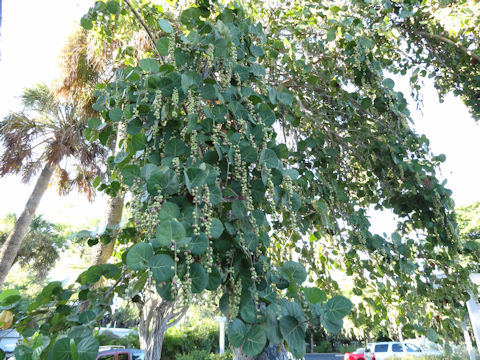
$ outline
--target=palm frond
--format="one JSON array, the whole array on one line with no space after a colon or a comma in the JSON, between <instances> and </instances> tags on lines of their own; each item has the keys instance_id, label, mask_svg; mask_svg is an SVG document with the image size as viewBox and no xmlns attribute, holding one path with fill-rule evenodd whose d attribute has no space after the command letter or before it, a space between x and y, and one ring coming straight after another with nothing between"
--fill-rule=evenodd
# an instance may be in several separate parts
<instances>
[{"instance_id":1,"label":"palm frond","mask_svg":"<svg viewBox=\"0 0 480 360\"><path fill-rule=\"evenodd\" d=\"M34 87L25 88L21 98L24 108L41 113L48 112L56 105L56 102L48 87L44 84L39 84Z\"/></svg>"},{"instance_id":2,"label":"palm frond","mask_svg":"<svg viewBox=\"0 0 480 360\"><path fill-rule=\"evenodd\" d=\"M26 162L25 165L23 165L21 169L22 175L22 182L27 183L28 183L33 176L42 168L42 164L41 159L34 159L36 160Z\"/></svg>"},{"instance_id":3,"label":"palm frond","mask_svg":"<svg viewBox=\"0 0 480 360\"><path fill-rule=\"evenodd\" d=\"M93 87L97 82L99 75L99 69L96 64L88 55L88 44L87 31L82 28L78 28L70 35L64 48L62 49L59 64L61 74L60 78L55 81L52 89L55 96L65 99L75 100L83 104L90 96Z\"/></svg>"}]
</instances>

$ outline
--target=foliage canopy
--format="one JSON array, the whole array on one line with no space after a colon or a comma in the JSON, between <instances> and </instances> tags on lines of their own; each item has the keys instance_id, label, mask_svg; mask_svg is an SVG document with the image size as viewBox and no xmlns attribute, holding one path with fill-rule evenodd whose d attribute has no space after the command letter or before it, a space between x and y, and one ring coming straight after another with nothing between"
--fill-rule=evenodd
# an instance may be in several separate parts
<instances>
[{"instance_id":1,"label":"foliage canopy","mask_svg":"<svg viewBox=\"0 0 480 360\"><path fill-rule=\"evenodd\" d=\"M469 2L403 1L308 2L280 3L274 10L255 2L245 2L243 7L202 2L171 15L155 4L141 3L133 13L130 2L98 1L81 22L84 29L94 29L98 39L124 45L117 52L119 62L112 82L97 84L95 109L99 115L89 121L85 137L106 145L121 125L127 133L120 143L121 151L109 159L109 178L97 188L114 196L122 187L132 192L132 218L119 236L127 248L120 263L94 266L78 277L79 302L88 300L89 310L68 302L74 291L53 283L25 311L15 294L0 299L0 305L17 310L16 325L31 341L17 349L17 359L26 359L34 351L73 360L76 356L89 359L98 343L89 334L114 294L140 301L139 291L152 284L166 302L180 296L188 304L193 294L209 291L221 292L220 309L229 318L229 341L247 356L258 356L268 344L285 344L296 357L304 356L306 322L323 327L331 332L341 331L342 319L352 311L352 303L340 294L341 288L331 277L332 269L340 269L355 280L354 294L362 299L353 316L358 325L387 318L392 305L399 310L397 318L408 335L415 333L459 335L458 309L467 298L469 268L455 259L464 249L458 240L450 191L435 176L436 167L445 157L430 154L428 140L412 131L406 99L385 72L409 74L415 91L423 76L433 77L441 95L452 90L462 97L476 119L479 113L478 31L473 25L479 20L466 18L463 30L448 34L436 15L446 7L467 14ZM391 237L370 233L369 208L393 210L399 225ZM145 28L142 47L132 49L131 40L141 23ZM37 309L51 309L51 301L58 305L43 324L35 320ZM116 282L109 288L93 289L89 286L103 276Z\"/></svg>"}]
</instances>

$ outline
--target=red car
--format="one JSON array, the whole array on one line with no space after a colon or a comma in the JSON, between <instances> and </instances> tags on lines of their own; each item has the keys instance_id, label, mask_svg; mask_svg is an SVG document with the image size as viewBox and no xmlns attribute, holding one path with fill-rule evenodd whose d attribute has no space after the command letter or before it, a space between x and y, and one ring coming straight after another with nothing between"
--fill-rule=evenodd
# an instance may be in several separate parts
<instances>
[{"instance_id":1,"label":"red car","mask_svg":"<svg viewBox=\"0 0 480 360\"><path fill-rule=\"evenodd\" d=\"M142 350L134 349L112 349L105 351L101 351L98 355L96 359L99 360L144 360L144 353Z\"/></svg>"},{"instance_id":2,"label":"red car","mask_svg":"<svg viewBox=\"0 0 480 360\"><path fill-rule=\"evenodd\" d=\"M351 353L345 353L344 358L344 360L365 360L365 354L364 356L365 350L365 348L360 348Z\"/></svg>"}]
</instances>

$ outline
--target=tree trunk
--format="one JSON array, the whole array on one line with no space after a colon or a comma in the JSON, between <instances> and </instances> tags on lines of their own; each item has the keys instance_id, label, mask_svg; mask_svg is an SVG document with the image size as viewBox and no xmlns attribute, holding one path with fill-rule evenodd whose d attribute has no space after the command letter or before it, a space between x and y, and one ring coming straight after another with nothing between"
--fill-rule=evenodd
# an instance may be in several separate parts
<instances>
[{"instance_id":1,"label":"tree trunk","mask_svg":"<svg viewBox=\"0 0 480 360\"><path fill-rule=\"evenodd\" d=\"M104 224L106 228L112 227L111 228L118 226L121 222L124 205L125 194L123 192L114 197L110 197L107 202L106 217ZM105 264L109 259L112 255L114 250L118 229L116 229L113 234L111 240L108 244L104 244L100 242L93 248L93 254L91 262L91 265L96 265Z\"/></svg>"},{"instance_id":2,"label":"tree trunk","mask_svg":"<svg viewBox=\"0 0 480 360\"><path fill-rule=\"evenodd\" d=\"M107 202L106 217L104 224L106 228L118 226L121 222L124 205L125 193L121 192L115 197L110 197ZM119 230L115 230L111 240L107 245L100 242L94 247L91 265L96 265L105 264L112 255L113 253L116 241L116 236ZM121 150L117 146L122 138L125 136L125 127L120 123L117 132L117 136L116 140L112 142L111 147L112 154L115 155Z\"/></svg>"},{"instance_id":3,"label":"tree trunk","mask_svg":"<svg viewBox=\"0 0 480 360\"><path fill-rule=\"evenodd\" d=\"M177 302L167 302L162 300L156 293L152 293L145 301L144 306L139 306L140 312L140 320L138 329L140 344L140 348L145 351L145 356L144 360L160 360L161 357L164 335L167 329L176 324L182 319L188 309Z\"/></svg>"},{"instance_id":4,"label":"tree trunk","mask_svg":"<svg viewBox=\"0 0 480 360\"><path fill-rule=\"evenodd\" d=\"M28 230L42 197L48 186L53 174L56 164L52 165L47 163L44 167L39 177L23 211L17 220L13 229L0 251L0 291L3 286L6 277L14 261L23 240Z\"/></svg>"},{"instance_id":5,"label":"tree trunk","mask_svg":"<svg viewBox=\"0 0 480 360\"><path fill-rule=\"evenodd\" d=\"M268 344L270 345L259 355L252 357L244 355L241 348L233 348L234 360L289 360L287 351L284 346L278 347L272 344Z\"/></svg>"}]
</instances>

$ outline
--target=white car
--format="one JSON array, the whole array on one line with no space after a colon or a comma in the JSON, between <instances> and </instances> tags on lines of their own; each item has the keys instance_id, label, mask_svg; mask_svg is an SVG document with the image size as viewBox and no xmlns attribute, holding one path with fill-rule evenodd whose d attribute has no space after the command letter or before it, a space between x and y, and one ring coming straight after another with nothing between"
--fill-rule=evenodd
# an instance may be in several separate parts
<instances>
[{"instance_id":1,"label":"white car","mask_svg":"<svg viewBox=\"0 0 480 360\"><path fill-rule=\"evenodd\" d=\"M420 356L425 355L419 347L415 345L410 343L394 342L378 342L376 343L369 343L366 348L365 355L365 360L381 360L393 357L401 358L407 356Z\"/></svg>"}]
</instances>

